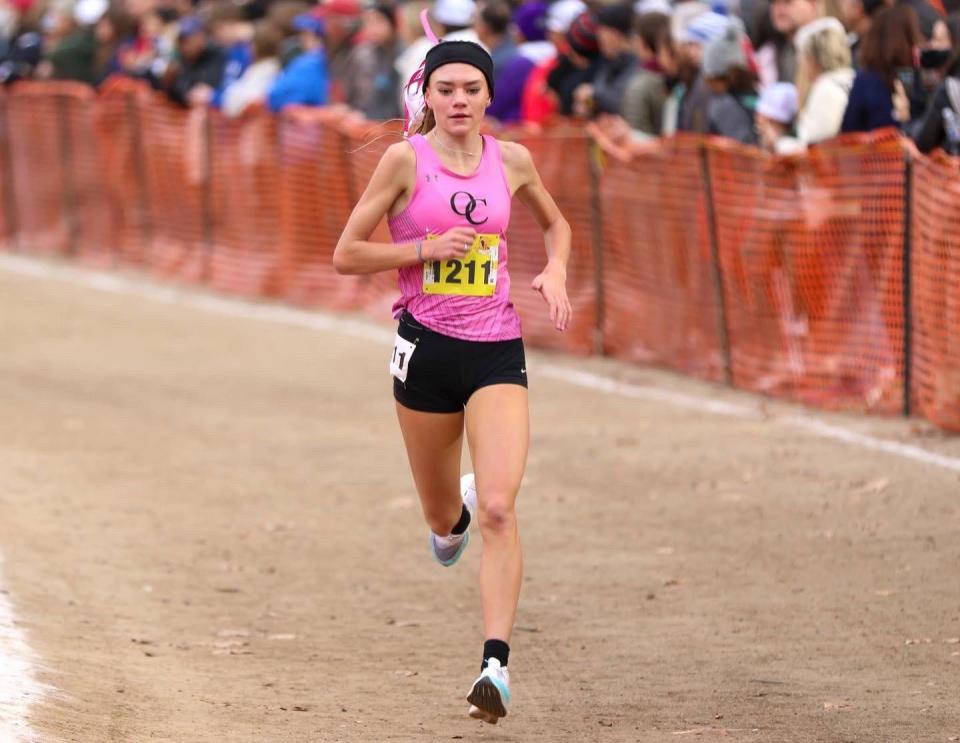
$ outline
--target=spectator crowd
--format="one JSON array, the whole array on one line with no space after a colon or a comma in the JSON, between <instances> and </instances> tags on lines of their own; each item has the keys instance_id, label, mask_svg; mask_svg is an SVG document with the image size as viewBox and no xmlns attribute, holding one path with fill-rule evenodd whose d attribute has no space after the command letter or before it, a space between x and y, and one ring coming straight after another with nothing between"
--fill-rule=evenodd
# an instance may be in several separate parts
<instances>
[{"instance_id":1,"label":"spectator crowd","mask_svg":"<svg viewBox=\"0 0 960 743\"><path fill-rule=\"evenodd\" d=\"M291 104L314 106L344 104L377 121L403 117L403 90L431 44L421 24L422 10L438 38L474 40L488 48L494 61L496 95L488 112L493 122L539 128L556 116L574 117L618 147L681 131L721 135L777 153L791 153L840 134L896 126L925 152L938 148L960 155L960 0L535 0L258 0L0 0L0 80L8 84L23 79L75 80L97 87L116 74L143 79L181 106L213 106L233 117L256 105L277 111Z\"/></svg>"}]
</instances>

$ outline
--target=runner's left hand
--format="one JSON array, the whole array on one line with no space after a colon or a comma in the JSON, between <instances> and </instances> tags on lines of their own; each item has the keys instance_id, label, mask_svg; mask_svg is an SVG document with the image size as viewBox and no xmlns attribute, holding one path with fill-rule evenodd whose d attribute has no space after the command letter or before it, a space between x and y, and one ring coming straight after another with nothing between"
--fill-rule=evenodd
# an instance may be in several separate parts
<instances>
[{"instance_id":1,"label":"runner's left hand","mask_svg":"<svg viewBox=\"0 0 960 743\"><path fill-rule=\"evenodd\" d=\"M550 319L558 331L566 330L572 316L572 309L566 291L565 284L566 276L549 268L534 278L531 284L532 289L539 292L548 306Z\"/></svg>"}]
</instances>

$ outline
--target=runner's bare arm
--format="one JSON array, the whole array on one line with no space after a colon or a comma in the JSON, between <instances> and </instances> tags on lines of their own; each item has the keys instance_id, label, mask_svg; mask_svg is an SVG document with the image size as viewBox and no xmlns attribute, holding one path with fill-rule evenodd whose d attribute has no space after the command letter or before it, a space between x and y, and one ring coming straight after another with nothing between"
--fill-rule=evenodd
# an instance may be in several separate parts
<instances>
[{"instance_id":1,"label":"runner's bare arm","mask_svg":"<svg viewBox=\"0 0 960 743\"><path fill-rule=\"evenodd\" d=\"M419 263L415 242L402 244L370 242L369 238L377 226L398 199L408 190L414 179L415 167L415 155L408 144L402 142L390 145L380 160L365 190L352 212L343 230L333 255L333 265L339 274L369 274Z\"/></svg>"},{"instance_id":2,"label":"runner's bare arm","mask_svg":"<svg viewBox=\"0 0 960 743\"><path fill-rule=\"evenodd\" d=\"M572 236L571 228L542 182L528 149L516 143L503 142L501 146L503 159L510 187L517 197L529 210L543 231L548 265L532 282L531 287L541 293L549 308L550 318L557 330L566 330L573 312L565 288L567 262L570 256Z\"/></svg>"},{"instance_id":3,"label":"runner's bare arm","mask_svg":"<svg viewBox=\"0 0 960 743\"><path fill-rule=\"evenodd\" d=\"M462 257L476 234L472 228L453 228L434 240L420 242L420 257L417 253L417 241L403 244L372 242L368 239L383 217L387 215L400 197L413 187L416 168L415 154L407 143L396 143L386 150L360 199L351 214L343 230L333 255L333 266L340 274L370 274L418 264L425 260L443 260Z\"/></svg>"}]
</instances>

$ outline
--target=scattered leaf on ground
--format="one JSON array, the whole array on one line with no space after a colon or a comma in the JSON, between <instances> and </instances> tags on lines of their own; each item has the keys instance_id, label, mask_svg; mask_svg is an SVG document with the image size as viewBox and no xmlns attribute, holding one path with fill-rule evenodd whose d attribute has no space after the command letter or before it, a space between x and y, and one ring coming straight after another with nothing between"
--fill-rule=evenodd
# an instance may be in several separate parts
<instances>
[{"instance_id":1,"label":"scattered leaf on ground","mask_svg":"<svg viewBox=\"0 0 960 743\"><path fill-rule=\"evenodd\" d=\"M823 703L824 710L833 710L846 709L850 707L850 703L845 701L828 701Z\"/></svg>"}]
</instances>

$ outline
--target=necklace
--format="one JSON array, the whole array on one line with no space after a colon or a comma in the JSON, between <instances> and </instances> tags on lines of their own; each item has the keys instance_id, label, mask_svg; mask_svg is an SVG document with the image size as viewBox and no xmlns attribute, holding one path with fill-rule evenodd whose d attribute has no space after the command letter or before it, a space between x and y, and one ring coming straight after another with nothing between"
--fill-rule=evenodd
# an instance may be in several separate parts
<instances>
[{"instance_id":1,"label":"necklace","mask_svg":"<svg viewBox=\"0 0 960 743\"><path fill-rule=\"evenodd\" d=\"M448 152L465 155L469 157L474 157L477 153L474 151L469 151L452 148L441 141L437 133L435 128L433 131L432 141Z\"/></svg>"}]
</instances>

